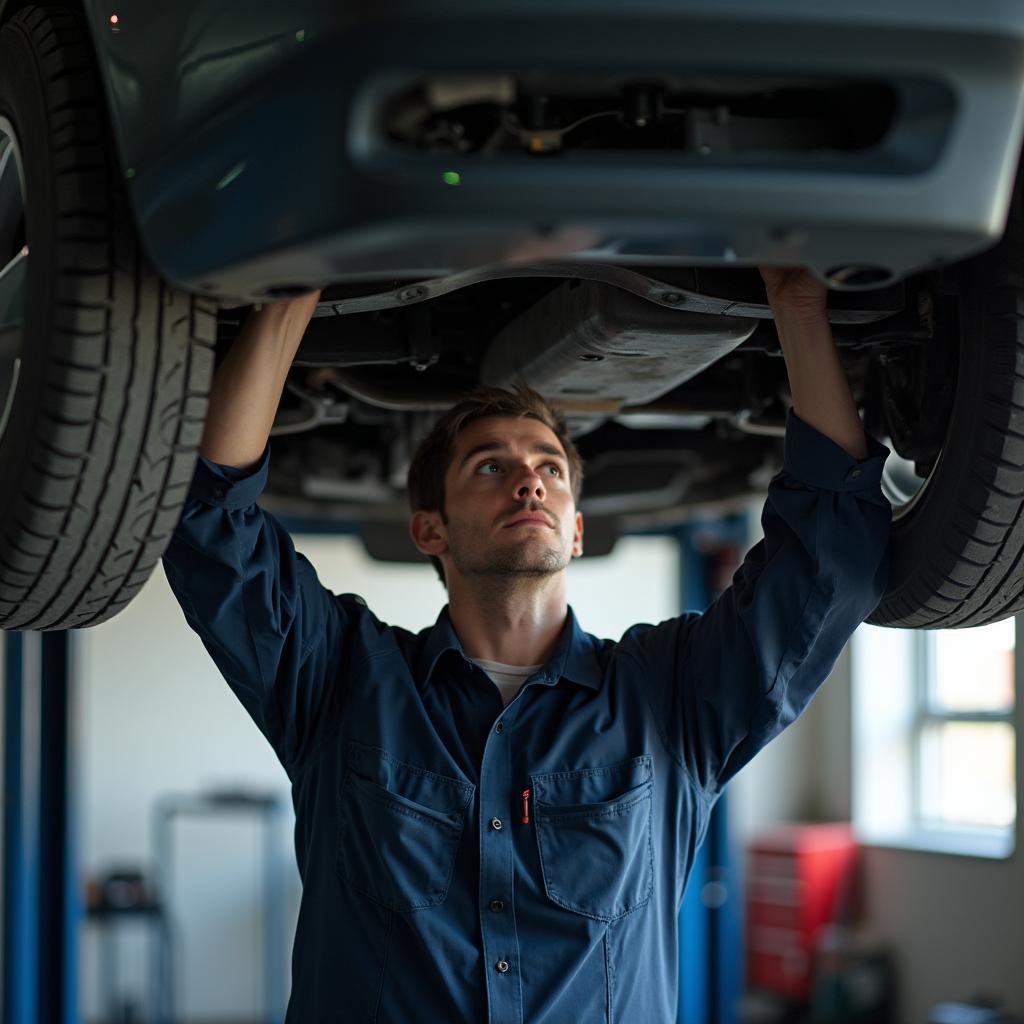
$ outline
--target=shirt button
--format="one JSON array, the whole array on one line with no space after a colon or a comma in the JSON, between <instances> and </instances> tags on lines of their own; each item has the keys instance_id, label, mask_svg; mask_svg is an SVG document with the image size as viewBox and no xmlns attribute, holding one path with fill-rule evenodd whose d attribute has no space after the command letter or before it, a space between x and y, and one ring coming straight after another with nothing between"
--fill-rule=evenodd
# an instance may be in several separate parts
<instances>
[{"instance_id":1,"label":"shirt button","mask_svg":"<svg viewBox=\"0 0 1024 1024\"><path fill-rule=\"evenodd\" d=\"M493 817L490 822L491 825L494 830L499 831L502 829L502 823L500 819L496 817Z\"/></svg>"},{"instance_id":2,"label":"shirt button","mask_svg":"<svg viewBox=\"0 0 1024 1024\"><path fill-rule=\"evenodd\" d=\"M490 910L494 912L499 912L503 911L504 907L504 902L500 899L494 899L490 901L489 906Z\"/></svg>"},{"instance_id":3,"label":"shirt button","mask_svg":"<svg viewBox=\"0 0 1024 1024\"><path fill-rule=\"evenodd\" d=\"M226 488L219 485L215 487L213 492L216 499L221 500L225 498L226 492Z\"/></svg>"},{"instance_id":4,"label":"shirt button","mask_svg":"<svg viewBox=\"0 0 1024 1024\"><path fill-rule=\"evenodd\" d=\"M503 733L504 727L503 722L499 721L495 727L495 732L499 734Z\"/></svg>"},{"instance_id":5,"label":"shirt button","mask_svg":"<svg viewBox=\"0 0 1024 1024\"><path fill-rule=\"evenodd\" d=\"M851 479L855 479L859 478L862 474L862 470L858 468L854 468L854 469L850 471L849 476Z\"/></svg>"},{"instance_id":6,"label":"shirt button","mask_svg":"<svg viewBox=\"0 0 1024 1024\"><path fill-rule=\"evenodd\" d=\"M502 959L497 962L496 967L499 972L504 973L509 970L509 966L508 962Z\"/></svg>"}]
</instances>

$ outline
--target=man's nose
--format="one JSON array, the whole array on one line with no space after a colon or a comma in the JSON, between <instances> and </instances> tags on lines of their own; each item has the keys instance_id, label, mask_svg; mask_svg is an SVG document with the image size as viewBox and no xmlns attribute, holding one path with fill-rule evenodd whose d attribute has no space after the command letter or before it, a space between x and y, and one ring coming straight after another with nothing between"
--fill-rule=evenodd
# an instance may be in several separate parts
<instances>
[{"instance_id":1,"label":"man's nose","mask_svg":"<svg viewBox=\"0 0 1024 1024\"><path fill-rule=\"evenodd\" d=\"M543 501L545 493L544 483L542 478L536 471L529 467L524 466L516 482L516 497L521 500L534 496Z\"/></svg>"}]
</instances>

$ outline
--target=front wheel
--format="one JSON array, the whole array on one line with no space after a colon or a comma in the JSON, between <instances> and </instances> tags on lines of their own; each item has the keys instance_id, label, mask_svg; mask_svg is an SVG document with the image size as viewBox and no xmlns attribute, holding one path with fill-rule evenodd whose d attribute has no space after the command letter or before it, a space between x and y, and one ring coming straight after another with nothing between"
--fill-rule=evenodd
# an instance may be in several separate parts
<instances>
[{"instance_id":1,"label":"front wheel","mask_svg":"<svg viewBox=\"0 0 1024 1024\"><path fill-rule=\"evenodd\" d=\"M26 6L0 28L0 485L0 628L53 629L94 625L110 618L128 603L152 572L177 521L195 461L213 366L216 307L165 285L141 252L107 126L107 115L91 41L80 13L60 8Z\"/></svg>"},{"instance_id":2,"label":"front wheel","mask_svg":"<svg viewBox=\"0 0 1024 1024\"><path fill-rule=\"evenodd\" d=\"M874 624L910 628L945 628L981 625L1003 619L1024 608L1024 304L1024 220L1020 168L1005 235L996 247L950 270L958 281L956 322L944 326L959 334L955 387L940 453L922 481L902 473L888 495L894 507L890 554L890 575L886 593L867 621ZM941 408L941 396L933 393L928 399Z\"/></svg>"}]
</instances>

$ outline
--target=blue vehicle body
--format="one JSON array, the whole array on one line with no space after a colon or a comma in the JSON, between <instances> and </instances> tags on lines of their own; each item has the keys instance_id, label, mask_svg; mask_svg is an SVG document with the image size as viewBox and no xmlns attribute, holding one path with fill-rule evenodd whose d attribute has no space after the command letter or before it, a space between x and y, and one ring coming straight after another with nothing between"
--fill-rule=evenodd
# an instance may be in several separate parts
<instances>
[{"instance_id":1,"label":"blue vehicle body","mask_svg":"<svg viewBox=\"0 0 1024 1024\"><path fill-rule=\"evenodd\" d=\"M804 263L839 287L886 283L928 266L963 258L996 242L1003 230L1021 141L1024 88L1024 8L1010 0L965 4L950 0L869 0L850 6L803 0L523 0L480 3L458 0L433 3L303 0L286 4L87 2L85 7L102 68L116 143L144 246L159 272L182 287L226 300L254 301L324 282L425 279L507 261L518 245L576 226L590 242L571 251L575 261L621 265ZM504 75L521 91L541 71L568 93L589 74L621 82L675 74L718 93L840 81L865 87L865 104L887 90L892 108L878 117L878 137L850 150L821 153L809 148L738 150L727 131L693 139L693 148L576 149L564 144L556 152L436 153L397 144L383 131L384 108L408 84L429 79L493 80ZM835 274L836 267L875 267L866 279Z\"/></svg>"}]
</instances>

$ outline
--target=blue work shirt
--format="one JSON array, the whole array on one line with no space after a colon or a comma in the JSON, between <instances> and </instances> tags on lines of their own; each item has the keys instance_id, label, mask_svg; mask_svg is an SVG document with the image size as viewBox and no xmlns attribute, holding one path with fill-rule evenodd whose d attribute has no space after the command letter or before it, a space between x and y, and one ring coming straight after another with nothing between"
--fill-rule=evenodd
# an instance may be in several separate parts
<instances>
[{"instance_id":1,"label":"blue work shirt","mask_svg":"<svg viewBox=\"0 0 1024 1024\"><path fill-rule=\"evenodd\" d=\"M357 595L328 592L278 521L255 503L266 483L269 448L250 474L200 458L180 523L164 558L167 576L190 624L279 758L291 782L296 817L295 846L303 890L294 944L289 1023L476 1024L568 1024L622 1021L667 1024L676 1020L679 968L677 919L684 889L716 799L729 779L805 708L856 627L876 607L886 583L891 509L879 486L887 448L870 435L868 458L858 461L791 411L786 428L783 469L770 482L762 517L764 536L746 555L727 589L706 610L629 628L618 642L585 633L570 609L555 653L504 708L497 686L464 653L445 608L433 626L416 633L380 621Z\"/></svg>"}]
</instances>

